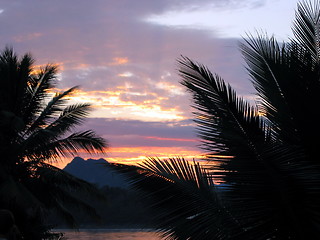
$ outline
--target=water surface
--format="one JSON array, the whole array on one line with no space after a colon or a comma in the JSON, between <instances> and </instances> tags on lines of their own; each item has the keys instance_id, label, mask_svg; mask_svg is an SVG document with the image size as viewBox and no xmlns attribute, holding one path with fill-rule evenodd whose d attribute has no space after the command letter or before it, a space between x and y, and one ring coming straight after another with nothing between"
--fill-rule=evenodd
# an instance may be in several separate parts
<instances>
[{"instance_id":1,"label":"water surface","mask_svg":"<svg viewBox=\"0 0 320 240\"><path fill-rule=\"evenodd\" d=\"M161 237L153 230L130 229L81 229L78 231L63 229L59 230L56 231L60 232L64 232L64 238L62 239L75 240L161 240Z\"/></svg>"}]
</instances>

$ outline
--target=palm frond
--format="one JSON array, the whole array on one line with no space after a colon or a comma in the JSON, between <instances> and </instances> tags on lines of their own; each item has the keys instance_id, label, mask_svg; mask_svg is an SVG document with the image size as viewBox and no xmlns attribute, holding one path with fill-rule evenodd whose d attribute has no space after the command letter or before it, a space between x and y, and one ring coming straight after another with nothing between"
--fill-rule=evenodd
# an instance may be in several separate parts
<instances>
[{"instance_id":1,"label":"palm frond","mask_svg":"<svg viewBox=\"0 0 320 240\"><path fill-rule=\"evenodd\" d=\"M80 104L74 104L69 106L64 109L58 118L49 125L46 128L46 129L55 133L58 135L62 135L74 127L83 123L84 119L88 116L89 112L91 109L91 105L87 103L82 103Z\"/></svg>"},{"instance_id":2,"label":"palm frond","mask_svg":"<svg viewBox=\"0 0 320 240\"><path fill-rule=\"evenodd\" d=\"M264 239L283 234L289 236L307 234L304 221L300 220L307 218L297 208L297 204L306 207L305 199L293 197L300 194L301 189L295 187L292 183L297 177L295 173L295 167L304 168L309 165L302 164L303 158L301 154L291 154L297 153L296 146L285 144L280 140L275 141L275 137L269 138L268 129L254 107L252 107L243 100L238 98L230 86L226 85L220 77L211 73L206 67L194 63L188 59L179 62L182 66L180 73L183 79L182 83L192 92L195 105L197 120L200 136L204 141L208 150L212 149L218 152L233 157L228 159L214 159L218 165L213 166L214 171L213 175L217 176L228 185L228 190L224 195L228 200L228 208L246 231L236 237L245 239L250 236L255 236L254 239ZM280 90L272 70L275 65L265 65L261 72L266 71L269 75L267 79L271 78L276 88ZM269 229L276 229L277 224L281 231L275 232ZM263 51L268 45L261 45ZM281 156L274 154L282 152ZM315 186L315 181L309 186ZM284 97L279 93L280 98ZM270 152L274 153L271 157Z\"/></svg>"},{"instance_id":3,"label":"palm frond","mask_svg":"<svg viewBox=\"0 0 320 240\"><path fill-rule=\"evenodd\" d=\"M42 159L47 158L53 160L62 156L73 156L78 151L84 150L89 153L100 153L104 152L104 148L107 147L106 141L102 138L97 136L92 130L71 134L69 137L61 138L67 132L71 130L71 128L82 123L85 117L87 116L90 109L90 104L82 103L84 104L74 104L65 108L57 119L44 128L36 129L25 139L22 139L18 150L19 154L24 154L30 160L34 160L35 158ZM65 93L68 94L69 90Z\"/></svg>"},{"instance_id":4,"label":"palm frond","mask_svg":"<svg viewBox=\"0 0 320 240\"><path fill-rule=\"evenodd\" d=\"M170 159L165 161L154 158L150 158L138 167L119 164L112 164L111 167L124 175L132 185L132 187L140 191L146 202L153 209L156 223L157 229L163 231L166 239L227 239L236 232L241 230L228 211L226 211L220 198L217 189L208 173L197 163L192 164L183 159ZM225 225L229 227L227 231L221 226Z\"/></svg>"},{"instance_id":5,"label":"palm frond","mask_svg":"<svg viewBox=\"0 0 320 240\"><path fill-rule=\"evenodd\" d=\"M48 90L52 89L56 86L57 82L56 76L57 70L57 66L53 65L47 65L41 69L39 73L35 75L30 75L28 82L28 87L25 92L26 92L27 97L23 114L26 125L30 126L34 120L34 116L36 116L40 113L43 108L43 104L45 104L45 100L49 95Z\"/></svg>"},{"instance_id":6,"label":"palm frond","mask_svg":"<svg viewBox=\"0 0 320 240\"><path fill-rule=\"evenodd\" d=\"M293 41L287 44L279 45L274 38L270 38L259 36L256 39L252 37L246 40L241 46L242 52L248 65L248 69L260 100L259 109L264 113L275 136L280 141L284 141L296 145L303 145L311 155L315 153L317 148L313 140L320 132L315 119L311 117L305 118L312 115L319 99L318 94L320 90L319 76L319 63L312 60L310 51L297 42ZM310 12L307 14L312 15L317 13ZM309 161L315 162L313 158Z\"/></svg>"},{"instance_id":7,"label":"palm frond","mask_svg":"<svg viewBox=\"0 0 320 240\"><path fill-rule=\"evenodd\" d=\"M25 94L25 87L26 89L30 71L34 61L30 55L31 54L25 54L20 61L15 53L14 54L13 48L6 47L0 55L0 74L1 84L0 109L4 109L11 112L20 117L21 117L25 102L26 98Z\"/></svg>"},{"instance_id":8,"label":"palm frond","mask_svg":"<svg viewBox=\"0 0 320 240\"><path fill-rule=\"evenodd\" d=\"M56 133L52 133L52 131L42 130L38 132L39 136L29 141L24 147L25 151L25 156L31 161L41 161L45 159L48 161L56 161L61 157L70 157L75 156L78 152L83 151L91 154L100 153L104 153L105 149L107 145L106 141L102 138L98 136L91 130L80 132L74 133L67 137L56 139ZM42 141L46 139L48 141ZM53 134L53 136L50 135Z\"/></svg>"},{"instance_id":9,"label":"palm frond","mask_svg":"<svg viewBox=\"0 0 320 240\"><path fill-rule=\"evenodd\" d=\"M304 48L310 53L312 57L315 62L319 62L320 58L320 27L319 29L320 23L320 2L317 0L312 1L314 2L308 1L304 1L298 4L298 9L296 13L293 29L292 28L295 38L293 41Z\"/></svg>"},{"instance_id":10,"label":"palm frond","mask_svg":"<svg viewBox=\"0 0 320 240\"><path fill-rule=\"evenodd\" d=\"M66 102L66 101L65 97L69 96L71 93L75 91L78 87L77 86L69 89L68 90L61 93L56 93L54 97L52 98L41 112L41 113L28 129L27 132L32 132L33 130L46 127L49 123L48 120L55 118L59 113L63 112L63 106Z\"/></svg>"},{"instance_id":11,"label":"palm frond","mask_svg":"<svg viewBox=\"0 0 320 240\"><path fill-rule=\"evenodd\" d=\"M225 154L233 156L232 149L241 148L245 147L250 152L256 152L258 144L264 142L266 137L264 132L265 128L264 124L258 113L257 109L242 99L238 97L230 85L226 85L222 79L217 75L212 74L205 66L198 64L187 58L183 58L179 60L180 68L180 74L183 79L182 84L192 93L194 101L194 108L199 111L195 113L197 118L196 122L198 126L199 135L203 140L205 150L211 151L216 154Z\"/></svg>"},{"instance_id":12,"label":"palm frond","mask_svg":"<svg viewBox=\"0 0 320 240\"><path fill-rule=\"evenodd\" d=\"M274 126L273 129L281 129L281 131L276 131L278 139L282 139L296 143L300 141L299 136L296 131L297 127L297 123L295 120L294 110L295 106L293 105L291 100L295 97L290 89L293 89L292 84L298 83L295 81L295 70L296 66L291 67L291 63L288 60L290 55L285 44L279 45L273 37L269 38L261 36L256 38L250 37L245 40L245 44L241 44L242 53L247 63L248 67L247 69L250 75L260 101L259 109Z\"/></svg>"},{"instance_id":13,"label":"palm frond","mask_svg":"<svg viewBox=\"0 0 320 240\"><path fill-rule=\"evenodd\" d=\"M157 218L165 231L169 239L253 239L257 240L274 239L312 239L320 234L320 211L319 202L320 182L317 138L320 132L314 112L319 104L320 80L320 1L299 3L293 30L296 38L285 44L279 44L274 37L268 37L260 35L256 38L249 36L241 46L242 52L248 65L248 70L259 98L257 107L251 105L236 95L235 91L216 74L212 74L206 67L183 57L179 60L182 83L192 93L199 135L202 139L204 149L210 153L231 157L227 158L213 158L215 164L208 169L214 170L198 178L185 163L178 163L172 160L163 162L155 159L150 159L139 167L114 165L114 168L128 176L134 187L147 193L150 200L161 213ZM216 186L209 184L200 185L196 179L212 179L223 181L224 190L219 192ZM212 221L216 213L216 209L220 209L220 219L226 220L224 225L214 225ZM205 215L193 202L198 202L207 209ZM191 224L187 220L198 219ZM202 235L204 228L208 235ZM229 235L224 231L230 230Z\"/></svg>"},{"instance_id":14,"label":"palm frond","mask_svg":"<svg viewBox=\"0 0 320 240\"><path fill-rule=\"evenodd\" d=\"M88 153L102 153L104 152L107 145L106 141L102 138L96 135L93 131L89 130L87 130L87 131L74 133L72 134L68 137L64 139L56 141L53 145L56 145L59 150L62 146L61 151L62 153L64 147L66 148L64 149L69 149L73 154L80 150L84 150Z\"/></svg>"},{"instance_id":15,"label":"palm frond","mask_svg":"<svg viewBox=\"0 0 320 240\"><path fill-rule=\"evenodd\" d=\"M0 55L0 80L1 84L0 93L0 151L1 155L0 182L0 202L2 207L7 207L15 212L18 224L26 239L41 239L45 237L49 228L44 224L45 213L48 208L56 208L71 224L75 221L64 205L77 202L80 208L96 215L94 210L85 202L78 199L77 192L81 190L95 197L101 198L101 194L91 185L73 177L52 166L44 163L48 161L56 161L60 156L73 155L78 151L83 151L91 153L103 152L106 145L105 140L98 136L92 131L77 132L66 137L76 125L81 124L83 120L88 114L90 108L89 104L75 104L67 106L66 97L76 89L75 87L51 97L51 93L57 82L57 67L49 64L39 70L35 70L33 66L34 61L30 54L25 54L20 60L11 48L6 48Z\"/></svg>"}]
</instances>

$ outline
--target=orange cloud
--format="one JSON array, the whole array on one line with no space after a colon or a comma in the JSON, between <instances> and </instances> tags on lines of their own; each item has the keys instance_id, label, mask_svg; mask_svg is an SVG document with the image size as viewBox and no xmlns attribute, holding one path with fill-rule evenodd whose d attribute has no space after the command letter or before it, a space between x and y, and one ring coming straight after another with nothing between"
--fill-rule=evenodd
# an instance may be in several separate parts
<instances>
[{"instance_id":1,"label":"orange cloud","mask_svg":"<svg viewBox=\"0 0 320 240\"><path fill-rule=\"evenodd\" d=\"M91 66L88 64L83 63L79 63L75 65L71 68L74 69L87 69Z\"/></svg>"},{"instance_id":2,"label":"orange cloud","mask_svg":"<svg viewBox=\"0 0 320 240\"><path fill-rule=\"evenodd\" d=\"M155 147L143 146L141 147L119 147L111 148L106 159L111 162L123 163L128 164L138 164L149 157L157 157L161 159L165 159L175 157L183 157L187 159L199 158L203 157L199 151L188 148L178 147Z\"/></svg>"},{"instance_id":3,"label":"orange cloud","mask_svg":"<svg viewBox=\"0 0 320 240\"><path fill-rule=\"evenodd\" d=\"M145 99L147 100L142 99L138 101L133 100L129 99L124 101L121 97L122 94L126 94L130 96L147 96L147 94L152 95L152 93L142 93L128 92L126 88L119 87L114 91L89 91L77 90L76 94L70 97L71 102L77 103L80 102L84 102L91 103L93 107L94 111L92 112L91 117L104 117L121 118L134 120L151 121L157 121L180 120L184 119L181 112L175 108L170 108L166 109L161 106L163 100L167 100L165 98Z\"/></svg>"},{"instance_id":4,"label":"orange cloud","mask_svg":"<svg viewBox=\"0 0 320 240\"><path fill-rule=\"evenodd\" d=\"M129 62L129 59L126 57L115 57L114 59L113 57L113 62L109 65L121 65L125 64Z\"/></svg>"},{"instance_id":5,"label":"orange cloud","mask_svg":"<svg viewBox=\"0 0 320 240\"><path fill-rule=\"evenodd\" d=\"M130 164L135 165L141 163L149 157L156 157L160 159L165 159L177 157L183 157L188 160L197 159L202 159L205 157L199 151L191 149L180 147L154 147L143 146L139 147L113 147L105 151L108 152L104 155L100 154L88 155L83 151L79 151L79 155L84 158L95 158L93 159L103 158L110 162L117 163ZM65 158L52 164L60 168L64 168L73 158Z\"/></svg>"}]
</instances>

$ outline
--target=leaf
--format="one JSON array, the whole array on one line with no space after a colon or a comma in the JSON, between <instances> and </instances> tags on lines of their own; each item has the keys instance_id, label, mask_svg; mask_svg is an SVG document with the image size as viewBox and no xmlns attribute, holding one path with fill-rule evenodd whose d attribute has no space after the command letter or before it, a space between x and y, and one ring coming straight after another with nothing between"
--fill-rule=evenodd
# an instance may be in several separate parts
<instances>
[{"instance_id":1,"label":"leaf","mask_svg":"<svg viewBox=\"0 0 320 240\"><path fill-rule=\"evenodd\" d=\"M183 159L170 159L165 161L154 158L149 158L138 167L119 164L112 164L111 167L124 175L131 183L133 188L141 191L142 196L152 209L154 213L158 231L164 232L164 236L168 239L228 239L232 232L240 229L228 211L226 211L219 196L219 192L205 169L204 169L197 163L192 164ZM228 226L228 229L221 226Z\"/></svg>"},{"instance_id":2,"label":"leaf","mask_svg":"<svg viewBox=\"0 0 320 240\"><path fill-rule=\"evenodd\" d=\"M34 131L36 129L40 129L45 127L49 124L48 120L55 118L57 114L59 114L63 111L62 107L66 102L65 96L66 97L68 97L71 93L77 89L77 87L73 87L61 93L56 93L54 97L52 99L41 112L40 114L28 129L27 133Z\"/></svg>"}]
</instances>

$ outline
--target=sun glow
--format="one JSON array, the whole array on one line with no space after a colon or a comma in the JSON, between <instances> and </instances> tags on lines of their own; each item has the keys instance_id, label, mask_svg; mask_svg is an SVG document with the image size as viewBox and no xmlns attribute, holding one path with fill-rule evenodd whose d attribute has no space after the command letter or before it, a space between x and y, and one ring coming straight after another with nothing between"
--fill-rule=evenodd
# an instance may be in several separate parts
<instances>
[{"instance_id":1,"label":"sun glow","mask_svg":"<svg viewBox=\"0 0 320 240\"><path fill-rule=\"evenodd\" d=\"M165 98L155 97L153 93L128 92L125 88L118 88L118 90L112 91L88 91L76 90L75 94L70 97L70 102L75 103L84 102L92 104L93 110L90 116L91 117L113 118L148 121L158 121L181 120L185 118L180 110L174 107L170 108L164 108L161 106L162 102L168 100ZM132 95L134 97L141 97L141 100L135 98L131 99Z\"/></svg>"},{"instance_id":2,"label":"sun glow","mask_svg":"<svg viewBox=\"0 0 320 240\"><path fill-rule=\"evenodd\" d=\"M102 158L106 160L111 163L116 163L132 165L137 165L142 163L149 158L156 158L161 160L165 160L171 158L183 158L191 162L195 161L208 166L214 164L214 159L229 159L233 158L232 156L214 155L207 155L200 151L194 148L176 147L152 147L146 146L136 147L123 146L119 147L111 147L110 149L106 149L104 154L87 154L85 151L81 150L77 152L79 156L86 159L90 158L97 159ZM59 168L64 168L71 160L72 162L73 156L68 158L62 158L50 163Z\"/></svg>"},{"instance_id":3,"label":"sun glow","mask_svg":"<svg viewBox=\"0 0 320 240\"><path fill-rule=\"evenodd\" d=\"M107 149L105 154L100 154L88 155L83 151L79 151L80 157L87 158L92 158L96 159L103 158L109 162L126 164L135 165L141 163L149 157L156 157L160 159L166 159L171 158L182 157L188 160L196 159L197 160L205 158L203 154L199 151L195 149L180 147L154 147L142 146L140 147L112 147L109 149ZM65 158L52 164L60 168L64 168L73 158Z\"/></svg>"}]
</instances>

